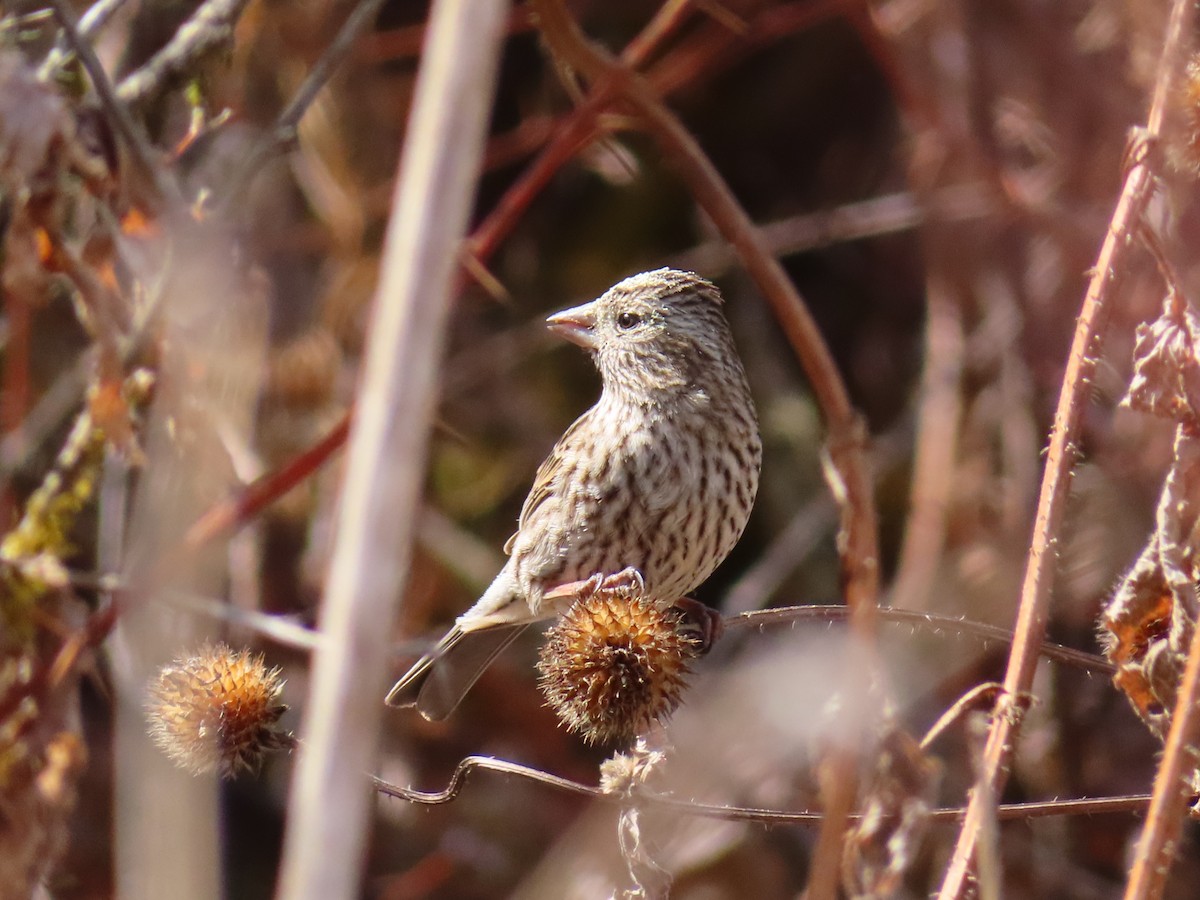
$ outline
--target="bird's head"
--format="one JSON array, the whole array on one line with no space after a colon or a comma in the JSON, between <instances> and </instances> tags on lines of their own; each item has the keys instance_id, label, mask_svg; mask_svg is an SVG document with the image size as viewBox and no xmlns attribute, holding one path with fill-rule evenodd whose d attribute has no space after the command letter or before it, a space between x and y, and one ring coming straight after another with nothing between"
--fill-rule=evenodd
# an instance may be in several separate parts
<instances>
[{"instance_id":1,"label":"bird's head","mask_svg":"<svg viewBox=\"0 0 1200 900\"><path fill-rule=\"evenodd\" d=\"M547 319L550 330L591 352L606 386L636 396L654 395L663 391L704 389L712 378L721 376L729 365L742 371L722 309L723 301L716 286L694 274L666 268L627 277L594 301L554 314Z\"/></svg>"}]
</instances>

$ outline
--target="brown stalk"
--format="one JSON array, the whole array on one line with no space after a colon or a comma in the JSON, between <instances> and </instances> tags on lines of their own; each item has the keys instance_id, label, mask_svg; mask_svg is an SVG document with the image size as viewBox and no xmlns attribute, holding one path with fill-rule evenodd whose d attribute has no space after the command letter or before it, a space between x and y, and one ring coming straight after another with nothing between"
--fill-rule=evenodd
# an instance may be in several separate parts
<instances>
[{"instance_id":1,"label":"brown stalk","mask_svg":"<svg viewBox=\"0 0 1200 900\"><path fill-rule=\"evenodd\" d=\"M1167 101L1175 73L1180 70L1194 13L1192 0L1175 0L1169 22L1147 125L1132 149L1124 186L1087 288L1072 345L1052 431L1015 630L1015 637L1004 682L1006 692L997 704L982 761L978 786L973 793L939 896L943 900L965 897L986 811L995 804L1007 780L1021 721L1018 699L1030 690L1047 623L1057 538L1063 522L1081 418L1109 312L1109 302L1154 186L1154 176L1147 159L1152 143L1161 136ZM1145 848L1161 848L1168 831L1165 813L1151 820L1155 827L1144 838ZM1176 720L1195 712L1189 707Z\"/></svg>"},{"instance_id":2,"label":"brown stalk","mask_svg":"<svg viewBox=\"0 0 1200 900\"><path fill-rule=\"evenodd\" d=\"M853 407L834 361L811 316L777 259L767 251L755 226L689 132L663 104L646 81L589 42L559 0L533 0L546 39L571 66L595 84L617 86L622 100L635 110L701 206L738 253L747 270L770 303L809 378L829 431L829 480L842 506L842 526L839 537L843 581L855 638L847 671L849 695L858 699L868 694L875 635L875 617L878 589L876 517L865 452L866 429ZM840 751L829 754L823 769L826 791L826 817L818 840L809 886L810 898L835 897L840 879L842 841L857 792L857 753Z\"/></svg>"}]
</instances>

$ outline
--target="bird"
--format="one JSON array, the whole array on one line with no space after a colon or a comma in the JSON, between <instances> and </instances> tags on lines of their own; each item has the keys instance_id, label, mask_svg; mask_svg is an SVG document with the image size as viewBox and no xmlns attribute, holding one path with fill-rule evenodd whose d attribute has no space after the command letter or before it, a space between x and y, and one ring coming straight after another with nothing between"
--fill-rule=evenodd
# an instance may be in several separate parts
<instances>
[{"instance_id":1,"label":"bird","mask_svg":"<svg viewBox=\"0 0 1200 900\"><path fill-rule=\"evenodd\" d=\"M695 273L663 268L626 277L597 299L549 316L548 329L589 352L601 377L601 397L566 430L537 471L513 535L504 547L508 560L476 603L458 617L449 632L394 685L384 701L391 707L415 707L428 720L446 719L491 661L528 625L564 613L584 583L634 581L642 595L663 606L676 604L705 581L730 552L744 531L757 493L763 451L757 417L745 371L724 314L724 301L717 287Z\"/></svg>"}]
</instances>

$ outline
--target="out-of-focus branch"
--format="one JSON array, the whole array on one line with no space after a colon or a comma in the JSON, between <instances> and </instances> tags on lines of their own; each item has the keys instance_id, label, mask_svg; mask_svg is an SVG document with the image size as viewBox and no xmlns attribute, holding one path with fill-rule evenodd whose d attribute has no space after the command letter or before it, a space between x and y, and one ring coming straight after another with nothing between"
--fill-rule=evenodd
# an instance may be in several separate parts
<instances>
[{"instance_id":1,"label":"out-of-focus branch","mask_svg":"<svg viewBox=\"0 0 1200 900\"><path fill-rule=\"evenodd\" d=\"M964 353L962 314L952 288L944 279L932 274L927 279L927 304L925 334L925 357L920 393L915 461L909 514L896 577L891 590L891 604L903 608L924 609L929 607L929 595L942 557L947 517L955 484L954 471L957 460L959 427L962 410L961 387Z\"/></svg>"},{"instance_id":2,"label":"out-of-focus branch","mask_svg":"<svg viewBox=\"0 0 1200 900\"><path fill-rule=\"evenodd\" d=\"M591 92L554 131L554 136L535 161L505 193L493 209L474 231L467 244L467 253L481 263L487 260L514 226L533 199L565 163L594 140L598 131L597 116L615 97L613 86L596 84ZM631 69L636 69L646 61L663 40L677 28L690 9L690 3L665 3L643 31L633 39L622 54L621 61Z\"/></svg>"},{"instance_id":3,"label":"out-of-focus branch","mask_svg":"<svg viewBox=\"0 0 1200 900\"><path fill-rule=\"evenodd\" d=\"M1195 12L1193 0L1175 0L1171 14L1146 129L1132 149L1129 167L1122 191L1090 280L1075 332L1049 446L1012 649L1004 682L1006 691L995 710L980 773L940 894L941 900L956 900L967 894L972 863L988 808L993 808L1007 779L1021 720L1018 698L1030 690L1049 615L1049 602L1058 535L1064 519L1080 423L1109 310L1109 301L1153 189L1154 175L1147 158L1152 144L1161 135L1168 96L1183 65ZM1149 819L1141 850L1147 856L1167 838L1166 818L1160 814ZM1164 797L1156 808L1171 801Z\"/></svg>"},{"instance_id":4,"label":"out-of-focus branch","mask_svg":"<svg viewBox=\"0 0 1200 900\"><path fill-rule=\"evenodd\" d=\"M304 80L287 106L279 115L271 132L253 147L247 157L231 177L229 187L222 192L219 206L226 208L239 202L246 188L267 159L294 142L300 121L340 65L350 53L359 38L375 20L384 0L360 0Z\"/></svg>"},{"instance_id":5,"label":"out-of-focus branch","mask_svg":"<svg viewBox=\"0 0 1200 900\"><path fill-rule=\"evenodd\" d=\"M998 206L985 185L977 182L943 188L935 192L925 201L921 201L910 191L888 194L826 210L820 210L757 226L764 244L775 255L781 257L817 250L844 242L912 230L932 216L943 222L957 222L981 219L994 214ZM708 241L678 255L670 261L671 265L717 277L736 264L736 256L723 241Z\"/></svg>"},{"instance_id":6,"label":"out-of-focus branch","mask_svg":"<svg viewBox=\"0 0 1200 900\"><path fill-rule=\"evenodd\" d=\"M140 108L150 103L204 58L231 42L236 22L250 0L206 0L175 32L170 40L143 65L123 79L116 89L117 98L132 108Z\"/></svg>"},{"instance_id":7,"label":"out-of-focus branch","mask_svg":"<svg viewBox=\"0 0 1200 900\"><path fill-rule=\"evenodd\" d=\"M108 21L124 4L127 0L97 0L80 18L78 24L78 33L83 40L92 41ZM39 77L48 80L69 56L68 43L63 34L57 41L55 47L47 56L39 68Z\"/></svg>"},{"instance_id":8,"label":"out-of-focus branch","mask_svg":"<svg viewBox=\"0 0 1200 900\"><path fill-rule=\"evenodd\" d=\"M156 205L165 203L177 210L181 205L181 194L178 186L157 162L149 140L141 126L134 120L128 108L118 97L108 76L90 44L80 33L78 19L67 0L49 0L69 44L78 56L104 108L127 147L147 190L152 191L151 202Z\"/></svg>"},{"instance_id":9,"label":"out-of-focus branch","mask_svg":"<svg viewBox=\"0 0 1200 900\"><path fill-rule=\"evenodd\" d=\"M389 628L405 578L417 520L444 327L450 304L452 279L479 173L508 4L501 0L439 0L433 5L384 252L337 521L336 540L320 619L326 642L316 655L312 690L302 729L304 740L291 794L279 896L285 898L342 898L356 895L363 866L370 795L364 774L374 759L383 706L379 697L388 656Z\"/></svg>"}]
</instances>

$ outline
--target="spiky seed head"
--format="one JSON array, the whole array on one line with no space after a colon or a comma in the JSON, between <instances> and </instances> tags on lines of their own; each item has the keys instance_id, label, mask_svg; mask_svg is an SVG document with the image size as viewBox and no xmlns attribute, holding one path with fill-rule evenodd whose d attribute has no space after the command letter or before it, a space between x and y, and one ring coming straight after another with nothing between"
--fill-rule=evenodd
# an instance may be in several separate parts
<instances>
[{"instance_id":1,"label":"spiky seed head","mask_svg":"<svg viewBox=\"0 0 1200 900\"><path fill-rule=\"evenodd\" d=\"M629 742L655 720L664 720L678 707L699 642L680 611L672 607L663 608L625 589L597 591L576 601L549 631L538 663L541 690L563 724L590 743Z\"/></svg>"},{"instance_id":2,"label":"spiky seed head","mask_svg":"<svg viewBox=\"0 0 1200 900\"><path fill-rule=\"evenodd\" d=\"M192 655L182 655L161 670L148 689L146 708L151 738L177 765L196 774L214 772L227 779L243 772L256 772L269 752L294 747L294 736L280 729L277 722L288 707L278 702L284 684L278 668L266 668L262 657L245 650L236 651L223 643L204 646Z\"/></svg>"}]
</instances>

